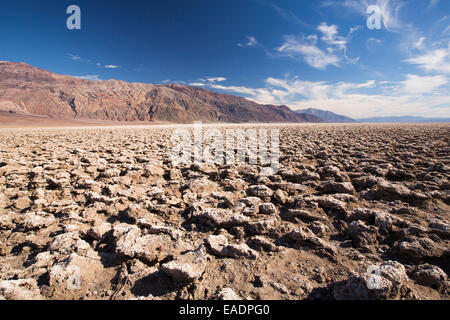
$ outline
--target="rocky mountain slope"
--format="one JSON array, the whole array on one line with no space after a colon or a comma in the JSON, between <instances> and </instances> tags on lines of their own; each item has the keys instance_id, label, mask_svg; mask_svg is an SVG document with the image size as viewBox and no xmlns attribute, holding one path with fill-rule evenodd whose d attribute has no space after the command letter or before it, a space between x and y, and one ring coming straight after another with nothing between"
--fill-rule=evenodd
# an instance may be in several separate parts
<instances>
[{"instance_id":1,"label":"rocky mountain slope","mask_svg":"<svg viewBox=\"0 0 450 320\"><path fill-rule=\"evenodd\" d=\"M0 111L7 111L26 114L47 115L62 119L89 119L131 121L135 120L150 121L155 120L182 123L187 123L197 120L208 122L230 122L234 123L251 122L323 122L320 118L312 115L302 114L297 114L285 106L261 105L243 98L214 92L205 89L174 84L170 85L158 85L138 83L129 83L117 80L97 81L83 80L75 77L59 75L34 67L24 63L0 62Z\"/></svg>"}]
</instances>

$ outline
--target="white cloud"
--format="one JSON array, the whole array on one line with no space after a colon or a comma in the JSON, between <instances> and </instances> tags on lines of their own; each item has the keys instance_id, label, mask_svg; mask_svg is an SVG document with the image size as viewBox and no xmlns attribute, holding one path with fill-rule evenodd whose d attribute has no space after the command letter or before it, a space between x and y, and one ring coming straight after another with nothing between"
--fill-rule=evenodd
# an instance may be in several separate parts
<instances>
[{"instance_id":1,"label":"white cloud","mask_svg":"<svg viewBox=\"0 0 450 320\"><path fill-rule=\"evenodd\" d=\"M326 41L328 41L333 40L338 33L338 29L336 25L332 25L328 26L327 23L323 22L317 28L323 35L322 39Z\"/></svg>"},{"instance_id":2,"label":"white cloud","mask_svg":"<svg viewBox=\"0 0 450 320\"><path fill-rule=\"evenodd\" d=\"M205 79L209 82L222 82L227 80L227 78L223 77L210 77Z\"/></svg>"},{"instance_id":3,"label":"white cloud","mask_svg":"<svg viewBox=\"0 0 450 320\"><path fill-rule=\"evenodd\" d=\"M227 78L223 77L203 77L205 78L200 78L199 77L198 82L193 82L189 83L189 85L194 86L198 86L202 87L212 85L216 83L222 82L227 80Z\"/></svg>"},{"instance_id":4,"label":"white cloud","mask_svg":"<svg viewBox=\"0 0 450 320\"><path fill-rule=\"evenodd\" d=\"M367 82L359 84L356 85L356 88L371 88L375 86L376 82L375 80L368 80Z\"/></svg>"},{"instance_id":5,"label":"white cloud","mask_svg":"<svg viewBox=\"0 0 450 320\"><path fill-rule=\"evenodd\" d=\"M417 65L426 71L429 72L443 73L450 74L450 45L449 48L445 48L430 50L421 55L405 60L408 63Z\"/></svg>"},{"instance_id":6,"label":"white cloud","mask_svg":"<svg viewBox=\"0 0 450 320\"><path fill-rule=\"evenodd\" d=\"M111 69L115 69L120 68L120 66L114 65L105 65L104 68Z\"/></svg>"},{"instance_id":7,"label":"white cloud","mask_svg":"<svg viewBox=\"0 0 450 320\"><path fill-rule=\"evenodd\" d=\"M89 59L86 59L78 55L70 54L68 54L68 56L71 60L79 62L88 63L86 64L96 65L97 67L109 69L113 69L122 68L119 66L110 64L108 65L103 65L99 62L96 63Z\"/></svg>"},{"instance_id":8,"label":"white cloud","mask_svg":"<svg viewBox=\"0 0 450 320\"><path fill-rule=\"evenodd\" d=\"M259 45L259 44L255 37L251 36L246 36L247 40L247 42L243 44L241 43L236 44L241 47L255 47Z\"/></svg>"},{"instance_id":9,"label":"white cloud","mask_svg":"<svg viewBox=\"0 0 450 320\"><path fill-rule=\"evenodd\" d=\"M282 79L270 77L265 80L265 86L261 88L250 88L242 86L227 86L215 84L206 84L210 88L241 95L256 102L264 104L287 105L294 109L315 108L324 109L356 118L369 117L373 116L404 115L446 117L450 111L450 92L447 78L440 76L431 77L414 75L408 75L405 80L393 82L369 80L361 83L352 83L346 82L330 83L323 81L318 82L302 80L297 78L289 79Z\"/></svg>"},{"instance_id":10,"label":"white cloud","mask_svg":"<svg viewBox=\"0 0 450 320\"><path fill-rule=\"evenodd\" d=\"M241 86L227 86L215 84L211 84L210 87L215 89L233 92L246 95L255 96L256 96L259 89L254 89Z\"/></svg>"},{"instance_id":11,"label":"white cloud","mask_svg":"<svg viewBox=\"0 0 450 320\"><path fill-rule=\"evenodd\" d=\"M424 42L426 38L425 37L421 37L416 41L418 42L415 42L414 46L419 49L423 49L424 47Z\"/></svg>"},{"instance_id":12,"label":"white cloud","mask_svg":"<svg viewBox=\"0 0 450 320\"><path fill-rule=\"evenodd\" d=\"M71 60L76 61L81 61L82 59L81 57L77 55L70 54L68 55Z\"/></svg>"},{"instance_id":13,"label":"white cloud","mask_svg":"<svg viewBox=\"0 0 450 320\"><path fill-rule=\"evenodd\" d=\"M270 77L265 80L265 82L268 86L272 88L280 88L285 90L283 91L274 89L270 92L279 98L286 98L289 96L301 96L308 99L317 99L326 98L330 87L326 82L315 82L303 80L295 79L291 80L283 79L279 79Z\"/></svg>"},{"instance_id":14,"label":"white cloud","mask_svg":"<svg viewBox=\"0 0 450 320\"><path fill-rule=\"evenodd\" d=\"M327 23L323 22L317 28L317 30L321 32L323 37L320 39L329 44L334 45L341 49L345 49L347 45L347 41L346 37L338 36L338 29L337 25L332 25L328 26Z\"/></svg>"},{"instance_id":15,"label":"white cloud","mask_svg":"<svg viewBox=\"0 0 450 320\"><path fill-rule=\"evenodd\" d=\"M355 32L361 28L359 26L351 28L347 36L339 36L338 25L329 25L325 22L322 22L317 28L321 35L320 40L317 34L313 34L306 36L302 35L298 37L291 35L284 36L284 41L282 45L276 49L279 54L295 58L300 57L304 59L306 63L315 68L321 70L325 70L329 65L338 66L343 59L354 64L359 61L359 57L351 59L347 55L347 46Z\"/></svg>"},{"instance_id":16,"label":"white cloud","mask_svg":"<svg viewBox=\"0 0 450 320\"><path fill-rule=\"evenodd\" d=\"M96 81L102 81L102 79L97 75L88 75L84 76L76 76L76 78L87 80Z\"/></svg>"},{"instance_id":17,"label":"white cloud","mask_svg":"<svg viewBox=\"0 0 450 320\"><path fill-rule=\"evenodd\" d=\"M401 82L403 91L407 93L412 95L416 94L429 93L433 92L436 89L448 83L448 79L444 76L440 75L434 76L420 76L416 75L408 74L407 79Z\"/></svg>"},{"instance_id":18,"label":"white cloud","mask_svg":"<svg viewBox=\"0 0 450 320\"><path fill-rule=\"evenodd\" d=\"M339 66L340 59L336 55L331 52L325 52L316 46L317 37L311 36L304 38L298 38L294 36L286 36L283 44L277 49L279 53L285 54L292 57L296 57L300 56L311 66L317 69L324 70L330 65Z\"/></svg>"}]
</instances>

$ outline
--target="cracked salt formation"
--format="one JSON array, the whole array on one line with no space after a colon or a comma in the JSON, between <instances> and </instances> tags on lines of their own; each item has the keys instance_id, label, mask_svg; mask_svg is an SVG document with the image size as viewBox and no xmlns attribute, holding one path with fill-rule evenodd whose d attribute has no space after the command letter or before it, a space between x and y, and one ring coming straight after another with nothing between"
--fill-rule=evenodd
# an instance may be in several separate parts
<instances>
[{"instance_id":1,"label":"cracked salt formation","mask_svg":"<svg viewBox=\"0 0 450 320\"><path fill-rule=\"evenodd\" d=\"M449 299L450 223L450 126L445 124L403 125L239 125L232 128L275 128L280 130L280 169L276 174L262 175L259 165L225 165L203 164L174 166L170 160L170 139L174 126L139 127L41 129L0 129L0 299L370 299ZM216 127L224 132L227 124Z\"/></svg>"}]
</instances>

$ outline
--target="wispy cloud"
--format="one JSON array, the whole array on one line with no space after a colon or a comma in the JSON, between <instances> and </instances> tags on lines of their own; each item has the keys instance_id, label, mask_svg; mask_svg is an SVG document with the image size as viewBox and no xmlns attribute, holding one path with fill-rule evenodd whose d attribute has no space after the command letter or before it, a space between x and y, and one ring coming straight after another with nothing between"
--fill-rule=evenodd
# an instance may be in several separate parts
<instances>
[{"instance_id":1,"label":"wispy cloud","mask_svg":"<svg viewBox=\"0 0 450 320\"><path fill-rule=\"evenodd\" d=\"M429 7L430 8L432 8L436 6L440 1L441 0L430 0Z\"/></svg>"},{"instance_id":2,"label":"wispy cloud","mask_svg":"<svg viewBox=\"0 0 450 320\"><path fill-rule=\"evenodd\" d=\"M424 35L417 23L404 21L405 15L401 17L400 13L405 6L410 4L406 1L400 0L354 0L332 1L326 0L322 5L329 6L343 7L358 13L362 16L367 16L366 10L369 5L375 5L379 6L384 24L387 31L395 33L399 35L399 49L407 58L403 61L416 66L429 73L444 74L450 74L450 28L445 21L449 16L443 17L434 23L432 31ZM428 0L428 6L424 4L422 10L435 7L439 4L440 0ZM366 44L368 50L373 50L378 41L369 39Z\"/></svg>"},{"instance_id":3,"label":"wispy cloud","mask_svg":"<svg viewBox=\"0 0 450 320\"><path fill-rule=\"evenodd\" d=\"M87 75L83 76L76 76L76 78L87 80L96 81L102 81L102 79L97 75Z\"/></svg>"},{"instance_id":4,"label":"wispy cloud","mask_svg":"<svg viewBox=\"0 0 450 320\"><path fill-rule=\"evenodd\" d=\"M264 6L269 7L275 11L280 17L286 21L296 24L302 27L313 29L313 26L298 17L295 13L290 10L288 10L284 9L277 4L273 1L259 0L255 0L255 2L259 3L259 4Z\"/></svg>"},{"instance_id":5,"label":"wispy cloud","mask_svg":"<svg viewBox=\"0 0 450 320\"><path fill-rule=\"evenodd\" d=\"M334 45L340 48L345 48L347 44L347 39L344 37L338 35L338 26L336 25L327 25L327 23L326 22L322 22L316 29L322 33L321 41L322 40L330 45Z\"/></svg>"},{"instance_id":6,"label":"wispy cloud","mask_svg":"<svg viewBox=\"0 0 450 320\"><path fill-rule=\"evenodd\" d=\"M176 80L166 79L162 81L161 82L161 83L168 84L177 84L186 85L190 85L190 83L186 81L182 80Z\"/></svg>"},{"instance_id":7,"label":"wispy cloud","mask_svg":"<svg viewBox=\"0 0 450 320\"><path fill-rule=\"evenodd\" d=\"M450 25L448 26L447 26L443 32L444 35L450 35Z\"/></svg>"},{"instance_id":8,"label":"wispy cloud","mask_svg":"<svg viewBox=\"0 0 450 320\"><path fill-rule=\"evenodd\" d=\"M421 24L413 21L408 21L406 6L411 5L411 2L400 0L354 0L332 1L327 0L322 3L324 6L331 7L345 8L353 12L359 13L363 17L367 17L367 7L370 5L378 5L381 10L382 19L385 25L387 31L398 35L398 40L397 49L404 57L403 61L409 64L418 66L419 68L428 73L443 74L450 75L450 27L447 22L448 15L444 16L440 19L434 22L432 28L425 33L420 29ZM428 0L421 3L423 7L418 10L426 10L437 7L440 1L434 0ZM373 51L380 42L370 39L366 43L367 49ZM413 9L417 10L417 3Z\"/></svg>"},{"instance_id":9,"label":"wispy cloud","mask_svg":"<svg viewBox=\"0 0 450 320\"><path fill-rule=\"evenodd\" d=\"M247 42L245 43L238 43L237 45L241 47L255 47L259 45L259 44L255 37L251 36L246 36L247 40Z\"/></svg>"},{"instance_id":10,"label":"wispy cloud","mask_svg":"<svg viewBox=\"0 0 450 320\"><path fill-rule=\"evenodd\" d=\"M286 55L294 58L299 57L303 58L310 66L320 70L324 70L331 65L337 67L343 59L347 60L348 62L355 63L359 60L359 57L352 59L347 56L347 46L352 36L359 28L359 27L352 28L346 37L339 35L338 25L328 25L325 21L317 27L317 31L321 34L320 39L317 34L312 34L308 36L303 35L299 36L288 35L284 37L284 41L282 45L275 50L282 55ZM319 39L322 43L322 47L319 43Z\"/></svg>"},{"instance_id":11,"label":"wispy cloud","mask_svg":"<svg viewBox=\"0 0 450 320\"><path fill-rule=\"evenodd\" d=\"M193 82L189 83L189 85L194 86L206 86L211 85L215 83L223 82L227 80L227 78L223 77L206 77L202 78L199 78L197 82Z\"/></svg>"},{"instance_id":12,"label":"wispy cloud","mask_svg":"<svg viewBox=\"0 0 450 320\"><path fill-rule=\"evenodd\" d=\"M121 67L119 66L110 64L106 65L103 65L103 64L99 62L95 62L89 59L87 59L75 54L68 54L69 59L70 59L77 62L81 62L93 65L95 65L98 67L109 69L116 69Z\"/></svg>"},{"instance_id":13,"label":"wispy cloud","mask_svg":"<svg viewBox=\"0 0 450 320\"><path fill-rule=\"evenodd\" d=\"M441 75L433 76L420 76L411 74L407 74L407 79L401 82L403 91L410 94L417 94L428 93L432 92L436 89L441 87L447 84L448 80L445 76Z\"/></svg>"},{"instance_id":14,"label":"wispy cloud","mask_svg":"<svg viewBox=\"0 0 450 320\"><path fill-rule=\"evenodd\" d=\"M120 66L114 65L105 65L104 68L109 69L115 69L120 68Z\"/></svg>"},{"instance_id":15,"label":"wispy cloud","mask_svg":"<svg viewBox=\"0 0 450 320\"><path fill-rule=\"evenodd\" d=\"M95 64L92 60L84 58L77 54L68 54L68 58L71 60L78 62L86 63L91 64Z\"/></svg>"},{"instance_id":16,"label":"wispy cloud","mask_svg":"<svg viewBox=\"0 0 450 320\"><path fill-rule=\"evenodd\" d=\"M312 28L312 26L306 22L301 19L291 11L283 9L281 7L274 3L269 3L268 5L274 9L278 14L280 16L285 20L291 22L292 22L301 26L309 28Z\"/></svg>"},{"instance_id":17,"label":"wispy cloud","mask_svg":"<svg viewBox=\"0 0 450 320\"><path fill-rule=\"evenodd\" d=\"M227 80L227 78L223 77L209 77L205 79L207 80L207 81L211 83L218 82L222 82Z\"/></svg>"},{"instance_id":18,"label":"wispy cloud","mask_svg":"<svg viewBox=\"0 0 450 320\"><path fill-rule=\"evenodd\" d=\"M80 61L83 59L79 56L71 54L68 54L69 58L74 61Z\"/></svg>"},{"instance_id":19,"label":"wispy cloud","mask_svg":"<svg viewBox=\"0 0 450 320\"><path fill-rule=\"evenodd\" d=\"M355 63L359 61L359 57L353 58L349 58L347 54L347 46L356 32L362 28L357 26L350 29L349 33L345 37L339 35L338 26L336 25L329 25L328 26L326 22L322 22L316 29L322 33L321 41L322 40L328 45L335 48L343 53L345 59L351 63Z\"/></svg>"},{"instance_id":20,"label":"wispy cloud","mask_svg":"<svg viewBox=\"0 0 450 320\"><path fill-rule=\"evenodd\" d=\"M426 37L420 37L414 44L414 46L418 49L424 49L424 43L426 39Z\"/></svg>"},{"instance_id":21,"label":"wispy cloud","mask_svg":"<svg viewBox=\"0 0 450 320\"><path fill-rule=\"evenodd\" d=\"M331 52L326 52L317 47L317 36L301 37L297 37L290 35L285 37L284 42L281 46L277 48L277 51L282 54L292 57L300 57L304 58L305 62L311 66L317 69L324 70L330 65L338 66L340 59L335 55Z\"/></svg>"},{"instance_id":22,"label":"wispy cloud","mask_svg":"<svg viewBox=\"0 0 450 320\"><path fill-rule=\"evenodd\" d=\"M450 74L450 42L449 47L445 48L436 49L427 51L422 54L416 56L405 60L408 63L417 65L421 68L427 72L434 72L439 73Z\"/></svg>"}]
</instances>

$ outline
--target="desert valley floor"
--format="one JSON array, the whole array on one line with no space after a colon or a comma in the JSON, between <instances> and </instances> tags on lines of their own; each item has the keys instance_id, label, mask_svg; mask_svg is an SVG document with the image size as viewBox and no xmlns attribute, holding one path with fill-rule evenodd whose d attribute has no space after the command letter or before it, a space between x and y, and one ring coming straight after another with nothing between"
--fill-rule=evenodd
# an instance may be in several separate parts
<instances>
[{"instance_id":1,"label":"desert valley floor","mask_svg":"<svg viewBox=\"0 0 450 320\"><path fill-rule=\"evenodd\" d=\"M175 167L170 160L170 139L174 126L0 129L0 299L348 299L448 299L450 263L450 124L382 125L311 125L258 125L280 129L281 168L275 175L262 175L258 166L197 164ZM248 128L255 125L232 126Z\"/></svg>"}]
</instances>

